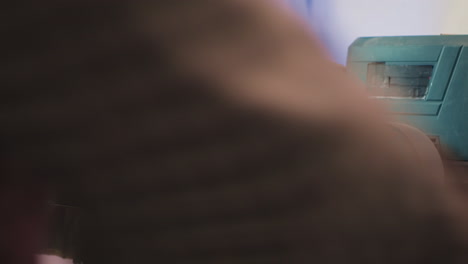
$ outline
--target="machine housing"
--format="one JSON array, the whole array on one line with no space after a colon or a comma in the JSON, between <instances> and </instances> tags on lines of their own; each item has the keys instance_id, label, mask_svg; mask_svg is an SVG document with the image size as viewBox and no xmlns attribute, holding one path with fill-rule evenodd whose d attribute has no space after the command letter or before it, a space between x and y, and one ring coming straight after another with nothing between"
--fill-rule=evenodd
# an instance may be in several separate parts
<instances>
[{"instance_id":1,"label":"machine housing","mask_svg":"<svg viewBox=\"0 0 468 264\"><path fill-rule=\"evenodd\" d=\"M349 49L348 54L347 68L367 84L368 90L372 96L388 105L390 114L394 115L398 121L417 128L424 132L436 145L444 156L454 160L463 161L468 161L468 35L442 35L438 36L410 36L388 37L366 37L360 38L353 42Z\"/></svg>"}]
</instances>

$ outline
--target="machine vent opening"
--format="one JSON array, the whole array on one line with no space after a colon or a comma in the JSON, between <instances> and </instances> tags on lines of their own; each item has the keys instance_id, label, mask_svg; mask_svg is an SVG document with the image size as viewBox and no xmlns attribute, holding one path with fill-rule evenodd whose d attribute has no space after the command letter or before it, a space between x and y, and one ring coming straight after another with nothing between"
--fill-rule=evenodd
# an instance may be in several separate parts
<instances>
[{"instance_id":1,"label":"machine vent opening","mask_svg":"<svg viewBox=\"0 0 468 264\"><path fill-rule=\"evenodd\" d=\"M430 83L433 71L433 65L405 65L389 64L382 62L377 62L368 64L367 75L367 86L368 84L370 94L377 97L398 98L409 98L422 99L427 93L428 87Z\"/></svg>"}]
</instances>

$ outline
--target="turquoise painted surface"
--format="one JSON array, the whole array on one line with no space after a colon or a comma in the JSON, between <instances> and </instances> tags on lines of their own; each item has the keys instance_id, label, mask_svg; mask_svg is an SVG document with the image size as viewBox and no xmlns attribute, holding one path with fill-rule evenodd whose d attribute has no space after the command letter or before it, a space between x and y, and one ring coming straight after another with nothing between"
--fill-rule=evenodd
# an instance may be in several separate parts
<instances>
[{"instance_id":1,"label":"turquoise painted surface","mask_svg":"<svg viewBox=\"0 0 468 264\"><path fill-rule=\"evenodd\" d=\"M389 106L389 111L400 121L421 129L428 135L438 137L443 151L448 154L454 159L468 161L468 35L458 35L456 36L417 36L359 38L351 46L348 51L348 69L366 83L368 76L367 68L370 63L384 63L388 65L433 65L434 69L427 90L427 94L422 98L375 98L381 100Z\"/></svg>"}]
</instances>

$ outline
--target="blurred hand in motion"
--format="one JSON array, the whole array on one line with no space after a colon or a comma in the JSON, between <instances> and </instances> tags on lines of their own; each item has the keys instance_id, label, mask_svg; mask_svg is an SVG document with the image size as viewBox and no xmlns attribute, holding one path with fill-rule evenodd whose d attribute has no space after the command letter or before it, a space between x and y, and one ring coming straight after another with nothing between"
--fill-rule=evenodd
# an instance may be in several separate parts
<instances>
[{"instance_id":1,"label":"blurred hand in motion","mask_svg":"<svg viewBox=\"0 0 468 264\"><path fill-rule=\"evenodd\" d=\"M463 202L454 191L423 173L410 148L393 134L378 106L368 100L360 83L330 61L305 25L290 12L267 0L133 1L113 1L74 1L65 3L25 1L25 5L3 9L2 14L9 22L2 27L4 39L2 50L8 53L4 61L0 111L2 156L21 166L23 183L40 182L55 190L53 194L60 203L82 208L85 216L81 225L82 246L79 257L85 264L150 262L167 263L466 263L466 218ZM28 213L13 214L10 208L30 209L20 200L3 198L7 202L1 214L6 220L0 230L10 230L9 235L0 237L8 264L31 263L35 248L18 243L8 244L14 234L21 231L30 235L17 238L22 241L40 241L41 220L27 229L20 223L36 219ZM9 179L17 176L7 171L1 176ZM36 200L35 196L25 195L27 201Z\"/></svg>"}]
</instances>

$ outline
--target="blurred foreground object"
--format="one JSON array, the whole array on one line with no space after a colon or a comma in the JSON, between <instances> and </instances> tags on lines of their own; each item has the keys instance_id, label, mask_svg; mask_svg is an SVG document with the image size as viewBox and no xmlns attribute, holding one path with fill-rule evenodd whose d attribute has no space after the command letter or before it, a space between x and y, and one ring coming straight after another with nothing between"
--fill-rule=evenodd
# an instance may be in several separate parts
<instances>
[{"instance_id":1,"label":"blurred foreground object","mask_svg":"<svg viewBox=\"0 0 468 264\"><path fill-rule=\"evenodd\" d=\"M59 256L64 259L74 260L74 264L80 263L78 258L79 254L78 252L79 248L79 222L82 217L80 209L75 207L57 204L51 204L50 225L49 226L48 244L44 250L43 254Z\"/></svg>"},{"instance_id":2,"label":"blurred foreground object","mask_svg":"<svg viewBox=\"0 0 468 264\"><path fill-rule=\"evenodd\" d=\"M24 182L44 182L54 189L57 203L80 208L84 213L80 223L80 258L85 264L120 263L265 263L390 264L467 263L466 208L457 194L437 179L439 171L427 169L416 161L415 152L381 113L380 108L367 98L359 82L329 60L307 28L292 14L266 0L148 1L122 1L30 2L31 6L8 11L12 20L3 36L9 52L5 86L0 97L5 104L0 113L2 156L8 159L5 179L17 179L20 174ZM67 242L55 246L62 248L67 248ZM19 263L12 259L1 263ZM69 229L62 229L66 238Z\"/></svg>"},{"instance_id":3,"label":"blurred foreground object","mask_svg":"<svg viewBox=\"0 0 468 264\"><path fill-rule=\"evenodd\" d=\"M55 255L38 255L37 258L37 264L75 264L72 259L66 259L59 257Z\"/></svg>"}]
</instances>

